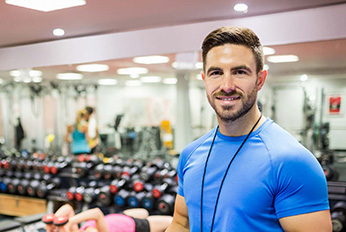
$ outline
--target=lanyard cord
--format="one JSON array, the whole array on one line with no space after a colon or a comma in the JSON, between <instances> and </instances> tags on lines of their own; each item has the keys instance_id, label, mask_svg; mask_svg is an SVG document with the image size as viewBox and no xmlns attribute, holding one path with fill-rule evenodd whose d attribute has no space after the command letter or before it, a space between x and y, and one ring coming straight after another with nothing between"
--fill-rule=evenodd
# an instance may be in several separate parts
<instances>
[{"instance_id":1,"label":"lanyard cord","mask_svg":"<svg viewBox=\"0 0 346 232\"><path fill-rule=\"evenodd\" d=\"M262 113L252 128L249 133L240 146L229 163L225 173L222 180L217 197L212 220L211 229L210 231L212 232L214 224L216 212L220 195L223 185L225 179L227 175L229 169L232 163L236 156L239 152L253 131L259 122L262 117ZM202 180L201 197L201 232L203 232L203 197L204 183L207 165L209 159L215 140L217 132L219 128L219 126L217 126L207 157L205 164Z\"/></svg>"}]
</instances>

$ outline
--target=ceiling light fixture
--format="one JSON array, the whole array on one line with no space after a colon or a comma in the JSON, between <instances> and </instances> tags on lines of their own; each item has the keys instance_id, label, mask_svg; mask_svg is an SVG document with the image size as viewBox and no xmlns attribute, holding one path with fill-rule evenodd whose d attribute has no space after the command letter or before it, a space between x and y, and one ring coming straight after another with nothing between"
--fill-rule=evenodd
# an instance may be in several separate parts
<instances>
[{"instance_id":1,"label":"ceiling light fixture","mask_svg":"<svg viewBox=\"0 0 346 232\"><path fill-rule=\"evenodd\" d=\"M121 75L135 75L146 74L148 73L148 69L147 68L137 67L132 67L130 68L119 68L117 71L118 74Z\"/></svg>"},{"instance_id":2,"label":"ceiling light fixture","mask_svg":"<svg viewBox=\"0 0 346 232\"><path fill-rule=\"evenodd\" d=\"M125 86L130 87L134 87L143 85L142 84L142 82L138 80L127 80L129 81L125 81Z\"/></svg>"},{"instance_id":3,"label":"ceiling light fixture","mask_svg":"<svg viewBox=\"0 0 346 232\"><path fill-rule=\"evenodd\" d=\"M267 47L263 47L263 51L264 55L271 55L275 54L275 50L273 48Z\"/></svg>"},{"instance_id":4,"label":"ceiling light fixture","mask_svg":"<svg viewBox=\"0 0 346 232\"><path fill-rule=\"evenodd\" d=\"M25 0L6 0L5 2L8 4L22 7L40 11L47 12L62 9L67 8L84 5L86 4L86 0L29 0L31 1Z\"/></svg>"},{"instance_id":5,"label":"ceiling light fixture","mask_svg":"<svg viewBox=\"0 0 346 232\"><path fill-rule=\"evenodd\" d=\"M144 83L157 83L161 82L161 77L159 76L144 76L139 79Z\"/></svg>"},{"instance_id":6,"label":"ceiling light fixture","mask_svg":"<svg viewBox=\"0 0 346 232\"><path fill-rule=\"evenodd\" d=\"M273 63L278 63L293 62L297 62L299 59L299 57L295 55L278 55L276 56L271 56L267 57L267 61Z\"/></svg>"},{"instance_id":7,"label":"ceiling light fixture","mask_svg":"<svg viewBox=\"0 0 346 232\"><path fill-rule=\"evenodd\" d=\"M100 72L109 70L109 66L104 64L86 64L84 65L79 65L75 68L79 71L82 72Z\"/></svg>"},{"instance_id":8,"label":"ceiling light fixture","mask_svg":"<svg viewBox=\"0 0 346 232\"><path fill-rule=\"evenodd\" d=\"M101 85L115 85L119 82L115 79L100 79L99 81L98 79L98 84Z\"/></svg>"},{"instance_id":9,"label":"ceiling light fixture","mask_svg":"<svg viewBox=\"0 0 346 232\"><path fill-rule=\"evenodd\" d=\"M164 56L160 56L156 55L158 56L150 56L136 57L132 60L136 63L143 64L155 64L168 63L169 61L169 57Z\"/></svg>"},{"instance_id":10,"label":"ceiling light fixture","mask_svg":"<svg viewBox=\"0 0 346 232\"><path fill-rule=\"evenodd\" d=\"M78 73L60 73L56 75L56 78L60 80L79 80L83 78L83 75Z\"/></svg>"},{"instance_id":11,"label":"ceiling light fixture","mask_svg":"<svg viewBox=\"0 0 346 232\"><path fill-rule=\"evenodd\" d=\"M177 78L165 78L164 80L163 78L163 83L166 84L176 84L177 82Z\"/></svg>"},{"instance_id":12,"label":"ceiling light fixture","mask_svg":"<svg viewBox=\"0 0 346 232\"><path fill-rule=\"evenodd\" d=\"M240 12L247 13L248 9L248 6L247 5L242 3L239 3L235 5L234 8L235 11Z\"/></svg>"},{"instance_id":13,"label":"ceiling light fixture","mask_svg":"<svg viewBox=\"0 0 346 232\"><path fill-rule=\"evenodd\" d=\"M65 31L64 30L60 28L57 28L53 30L53 35L59 37L64 35L65 33Z\"/></svg>"}]
</instances>

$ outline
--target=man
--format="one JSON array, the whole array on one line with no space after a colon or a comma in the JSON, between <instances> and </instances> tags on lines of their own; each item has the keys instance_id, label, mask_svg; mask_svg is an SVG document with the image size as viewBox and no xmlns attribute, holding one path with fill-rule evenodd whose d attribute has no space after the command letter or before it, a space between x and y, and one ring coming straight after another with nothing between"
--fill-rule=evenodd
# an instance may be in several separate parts
<instances>
[{"instance_id":1,"label":"man","mask_svg":"<svg viewBox=\"0 0 346 232\"><path fill-rule=\"evenodd\" d=\"M94 154L97 153L97 146L99 145L100 141L98 129L96 124L96 120L94 114L94 108L89 106L86 106L85 109L87 112L88 130L90 139L89 143L88 143L91 149L90 154Z\"/></svg>"},{"instance_id":2,"label":"man","mask_svg":"<svg viewBox=\"0 0 346 232\"><path fill-rule=\"evenodd\" d=\"M263 68L264 58L261 44L257 36L249 29L240 27L224 27L211 32L205 39L202 46L202 53L204 65L202 75L209 103L217 114L218 126L211 131L187 146L180 155L178 166L179 187L176 199L173 222L166 231L189 231L202 232L217 231L234 232L263 231L267 232L282 231L310 231L315 232L332 230L326 181L324 174L321 167L313 155L301 145L289 134L268 118L261 115L257 105L257 92L263 87L267 73Z\"/></svg>"}]
</instances>

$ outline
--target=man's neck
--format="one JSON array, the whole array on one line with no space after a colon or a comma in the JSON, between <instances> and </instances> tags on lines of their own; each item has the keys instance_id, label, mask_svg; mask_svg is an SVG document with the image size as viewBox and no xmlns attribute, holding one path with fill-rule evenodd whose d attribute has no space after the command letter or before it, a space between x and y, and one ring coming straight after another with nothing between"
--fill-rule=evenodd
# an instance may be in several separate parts
<instances>
[{"instance_id":1,"label":"man's neck","mask_svg":"<svg viewBox=\"0 0 346 232\"><path fill-rule=\"evenodd\" d=\"M236 137L238 136L247 135L255 124L261 115L261 114L257 109L256 112L250 114L250 112L242 117L234 121L225 122L221 120L218 117L219 126L219 130L221 134L228 136ZM254 131L265 121L265 117L263 116L262 116Z\"/></svg>"}]
</instances>

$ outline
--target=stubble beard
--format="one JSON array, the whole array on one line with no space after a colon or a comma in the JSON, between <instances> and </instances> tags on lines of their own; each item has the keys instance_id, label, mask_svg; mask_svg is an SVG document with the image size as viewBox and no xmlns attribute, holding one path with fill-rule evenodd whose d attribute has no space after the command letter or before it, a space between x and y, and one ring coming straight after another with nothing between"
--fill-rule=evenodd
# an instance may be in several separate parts
<instances>
[{"instance_id":1,"label":"stubble beard","mask_svg":"<svg viewBox=\"0 0 346 232\"><path fill-rule=\"evenodd\" d=\"M212 100L213 96L208 96L208 100L210 104L221 121L226 122L230 122L235 121L240 118L247 114L257 101L257 87L255 84L255 86L251 92L250 92L246 98L243 98L243 95L236 93L236 94L240 96L241 106L240 110L235 111L233 110L234 106L221 106L218 108L214 102ZM222 96L223 95L227 95L232 96L235 92L227 94L223 92ZM221 93L216 93L212 95L216 95Z\"/></svg>"}]
</instances>

